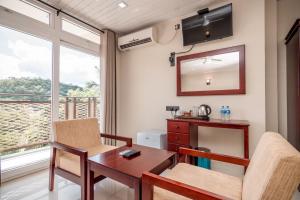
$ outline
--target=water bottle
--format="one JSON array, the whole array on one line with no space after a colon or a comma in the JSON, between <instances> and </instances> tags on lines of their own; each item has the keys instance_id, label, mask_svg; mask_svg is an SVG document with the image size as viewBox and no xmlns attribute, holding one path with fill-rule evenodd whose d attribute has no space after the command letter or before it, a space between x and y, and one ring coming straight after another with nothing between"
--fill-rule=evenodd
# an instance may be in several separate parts
<instances>
[{"instance_id":1,"label":"water bottle","mask_svg":"<svg viewBox=\"0 0 300 200\"><path fill-rule=\"evenodd\" d=\"M225 113L225 120L230 120L231 118L231 111L229 107L230 106L226 106Z\"/></svg>"},{"instance_id":2,"label":"water bottle","mask_svg":"<svg viewBox=\"0 0 300 200\"><path fill-rule=\"evenodd\" d=\"M225 107L223 106L221 106L220 112L220 116L221 120L224 120L225 118Z\"/></svg>"}]
</instances>

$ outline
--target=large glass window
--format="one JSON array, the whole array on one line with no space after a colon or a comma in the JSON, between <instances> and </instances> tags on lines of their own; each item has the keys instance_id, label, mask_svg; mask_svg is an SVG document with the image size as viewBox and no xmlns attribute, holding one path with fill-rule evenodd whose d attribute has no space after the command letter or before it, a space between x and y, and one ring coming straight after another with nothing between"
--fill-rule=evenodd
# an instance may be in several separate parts
<instances>
[{"instance_id":1,"label":"large glass window","mask_svg":"<svg viewBox=\"0 0 300 200\"><path fill-rule=\"evenodd\" d=\"M1 173L5 174L5 180L16 176L23 175L27 170L31 171L38 169L48 162L49 156L48 142L52 140L51 129L52 119L56 119L58 113L60 119L70 119L92 117L99 117L100 75L100 59L98 55L100 47L100 34L87 26L82 26L74 20L65 19L61 15L57 16L55 10L42 6L39 2L23 0L0 0L0 12L8 9L13 12L2 12L4 18L0 20L0 121L0 139ZM42 23L49 25L52 18L56 21L61 20L62 26L43 26ZM61 43L67 46L61 46L59 57L55 51ZM73 34L79 37L72 37L69 33ZM58 76L60 81L58 85ZM59 89L59 97L57 94Z\"/></svg>"},{"instance_id":2,"label":"large glass window","mask_svg":"<svg viewBox=\"0 0 300 200\"><path fill-rule=\"evenodd\" d=\"M25 151L45 147L50 140L51 114L51 85L52 63L52 43L48 41L0 26L0 117L0 153L3 155L19 154ZM1 169L5 171L7 167L25 165L31 162L36 158L32 156L27 159L5 159L4 155Z\"/></svg>"},{"instance_id":3,"label":"large glass window","mask_svg":"<svg viewBox=\"0 0 300 200\"><path fill-rule=\"evenodd\" d=\"M50 13L40 8L25 1L17 0L0 0L0 6L2 6L27 16L44 23L49 25L50 21Z\"/></svg>"},{"instance_id":4,"label":"large glass window","mask_svg":"<svg viewBox=\"0 0 300 200\"><path fill-rule=\"evenodd\" d=\"M70 48L62 46L60 50L60 109L59 111L60 119L71 119L80 118L95 117L99 117L99 110L100 82L100 58L96 56L80 51Z\"/></svg>"}]
</instances>

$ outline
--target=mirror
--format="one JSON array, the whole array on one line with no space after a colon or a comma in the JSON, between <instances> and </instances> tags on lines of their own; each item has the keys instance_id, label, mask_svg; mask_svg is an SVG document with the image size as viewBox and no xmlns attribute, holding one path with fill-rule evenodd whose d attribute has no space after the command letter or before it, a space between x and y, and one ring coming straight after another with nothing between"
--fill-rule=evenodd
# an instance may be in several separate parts
<instances>
[{"instance_id":1,"label":"mirror","mask_svg":"<svg viewBox=\"0 0 300 200\"><path fill-rule=\"evenodd\" d=\"M177 96L190 96L213 95L245 94L245 45L222 49L177 57Z\"/></svg>"}]
</instances>

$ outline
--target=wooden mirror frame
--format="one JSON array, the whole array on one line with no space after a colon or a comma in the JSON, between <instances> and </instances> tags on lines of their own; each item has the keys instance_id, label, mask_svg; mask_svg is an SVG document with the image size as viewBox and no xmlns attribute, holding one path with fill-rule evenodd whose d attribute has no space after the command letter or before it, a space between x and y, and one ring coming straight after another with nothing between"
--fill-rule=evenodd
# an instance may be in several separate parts
<instances>
[{"instance_id":1,"label":"wooden mirror frame","mask_svg":"<svg viewBox=\"0 0 300 200\"><path fill-rule=\"evenodd\" d=\"M177 96L196 96L217 95L231 95L242 94L246 94L245 65L245 45L241 45L237 46L226 48L199 53L187 55L177 57ZM215 90L193 91L181 91L181 61L192 59L205 57L228 53L232 53L230 52L239 52L239 88L237 89Z\"/></svg>"}]
</instances>

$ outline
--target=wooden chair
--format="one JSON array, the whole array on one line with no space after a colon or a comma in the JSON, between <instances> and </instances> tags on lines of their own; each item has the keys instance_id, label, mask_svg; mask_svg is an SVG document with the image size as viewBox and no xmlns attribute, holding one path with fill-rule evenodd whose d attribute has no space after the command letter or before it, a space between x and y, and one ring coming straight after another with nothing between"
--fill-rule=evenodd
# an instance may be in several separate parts
<instances>
[{"instance_id":1,"label":"wooden chair","mask_svg":"<svg viewBox=\"0 0 300 200\"><path fill-rule=\"evenodd\" d=\"M207 153L185 148L180 148L179 153L185 156L202 157L248 167L243 178L239 178L214 171L183 163L179 163L172 169L164 177L147 172L143 173L142 179L143 199L144 200L190 199L206 200L211 199L258 200L286 200L291 199L293 194L300 182L300 153L285 140L280 134L276 133L266 132L262 137L259 142L251 160L211 153Z\"/></svg>"},{"instance_id":2,"label":"wooden chair","mask_svg":"<svg viewBox=\"0 0 300 200\"><path fill-rule=\"evenodd\" d=\"M101 137L124 141L128 146L132 146L132 139L123 137L105 134L100 134L97 119L95 118L89 118L89 119L58 121L53 123L54 137L54 141L51 146L51 151L49 181L49 190L53 192L54 186L54 178L55 174L63 177L81 186L81 199L86 200L87 182L87 161L88 157L117 148L118 147L101 144ZM95 182L97 182L105 178L105 177L100 174L95 174Z\"/></svg>"}]
</instances>

